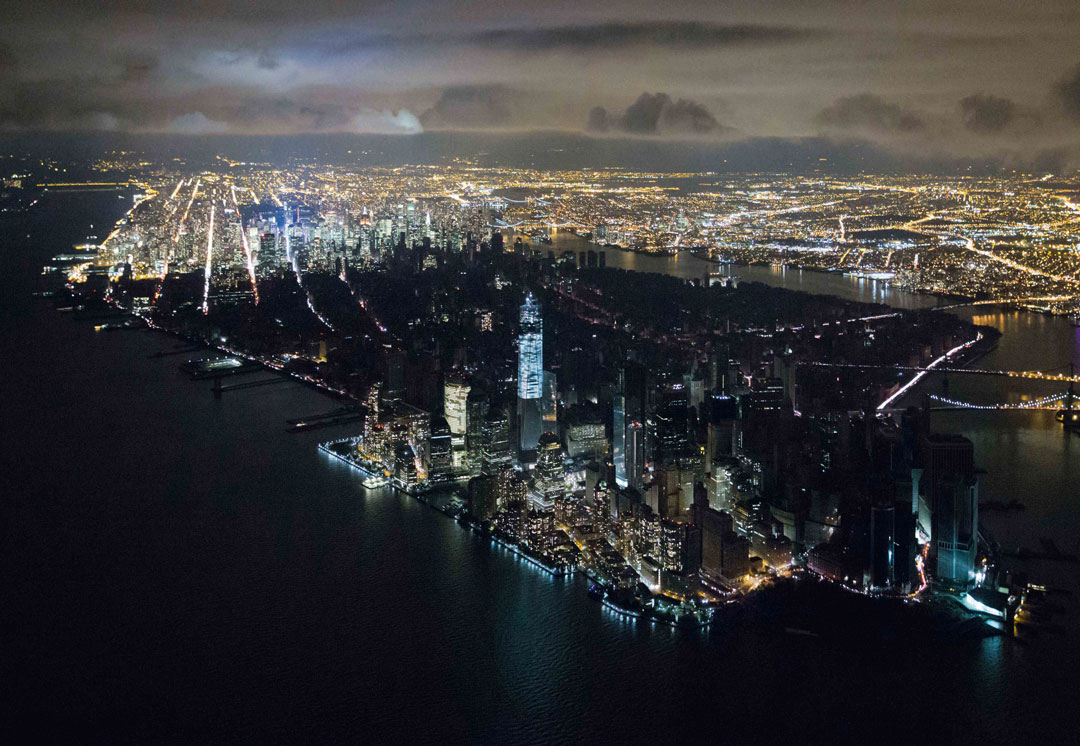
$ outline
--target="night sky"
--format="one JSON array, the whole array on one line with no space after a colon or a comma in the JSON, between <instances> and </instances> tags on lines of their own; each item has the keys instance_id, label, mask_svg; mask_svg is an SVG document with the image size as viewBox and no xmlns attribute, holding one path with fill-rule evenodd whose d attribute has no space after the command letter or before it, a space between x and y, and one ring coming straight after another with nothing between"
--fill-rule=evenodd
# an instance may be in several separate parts
<instances>
[{"instance_id":1,"label":"night sky","mask_svg":"<svg viewBox=\"0 0 1080 746\"><path fill-rule=\"evenodd\" d=\"M0 131L103 130L192 134L403 133L437 130L557 130L655 138L737 139L766 136L864 138L894 149L957 155L1080 151L1080 1L967 0L944 2L667 1L606 3L488 0L477 2L230 1L122 0L91 3L67 1L6 3L0 37Z\"/></svg>"}]
</instances>

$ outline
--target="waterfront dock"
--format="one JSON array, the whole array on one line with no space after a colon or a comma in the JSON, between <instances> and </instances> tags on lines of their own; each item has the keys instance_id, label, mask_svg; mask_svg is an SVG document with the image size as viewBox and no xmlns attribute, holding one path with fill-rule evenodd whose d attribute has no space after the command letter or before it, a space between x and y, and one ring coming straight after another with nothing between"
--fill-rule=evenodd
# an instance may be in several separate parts
<instances>
[{"instance_id":1,"label":"waterfront dock","mask_svg":"<svg viewBox=\"0 0 1080 746\"><path fill-rule=\"evenodd\" d=\"M242 360L238 358L225 356L208 357L189 360L179 366L194 379L218 378L228 376L250 373L265 369L261 363Z\"/></svg>"}]
</instances>

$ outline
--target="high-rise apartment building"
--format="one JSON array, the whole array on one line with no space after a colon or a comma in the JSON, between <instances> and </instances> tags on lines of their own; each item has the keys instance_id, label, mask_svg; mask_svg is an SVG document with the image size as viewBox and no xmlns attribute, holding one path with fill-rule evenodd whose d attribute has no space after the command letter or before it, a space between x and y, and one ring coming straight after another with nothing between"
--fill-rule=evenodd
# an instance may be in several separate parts
<instances>
[{"instance_id":1,"label":"high-rise apartment building","mask_svg":"<svg viewBox=\"0 0 1080 746\"><path fill-rule=\"evenodd\" d=\"M463 469L466 461L467 405L471 387L462 378L455 376L448 376L444 382L443 395L443 408L444 416L450 428L453 453L453 465L455 469Z\"/></svg>"}]
</instances>

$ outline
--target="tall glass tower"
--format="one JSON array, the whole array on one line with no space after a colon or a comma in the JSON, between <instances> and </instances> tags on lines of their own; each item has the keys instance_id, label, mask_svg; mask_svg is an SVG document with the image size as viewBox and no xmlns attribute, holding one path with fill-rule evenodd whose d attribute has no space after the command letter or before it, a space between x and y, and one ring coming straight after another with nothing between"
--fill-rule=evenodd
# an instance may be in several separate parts
<instances>
[{"instance_id":1,"label":"tall glass tower","mask_svg":"<svg viewBox=\"0 0 1080 746\"><path fill-rule=\"evenodd\" d=\"M467 402L471 388L463 379L456 377L447 377L444 382L444 416L450 428L453 452L453 464L455 468L463 468L466 455L467 409Z\"/></svg>"},{"instance_id":2,"label":"tall glass tower","mask_svg":"<svg viewBox=\"0 0 1080 746\"><path fill-rule=\"evenodd\" d=\"M537 446L542 430L543 364L542 354L543 346L542 322L539 303L530 292L521 307L520 322L518 376L518 402L519 448L523 460L532 461L535 457Z\"/></svg>"},{"instance_id":3,"label":"tall glass tower","mask_svg":"<svg viewBox=\"0 0 1080 746\"><path fill-rule=\"evenodd\" d=\"M519 362L518 371L518 399L542 399L543 389L542 326L539 303L533 295L529 292L520 310Z\"/></svg>"},{"instance_id":4,"label":"tall glass tower","mask_svg":"<svg viewBox=\"0 0 1080 746\"><path fill-rule=\"evenodd\" d=\"M626 432L626 409L625 396L618 394L613 397L613 457L615 473L615 480L618 487L625 489L628 485L625 448Z\"/></svg>"}]
</instances>

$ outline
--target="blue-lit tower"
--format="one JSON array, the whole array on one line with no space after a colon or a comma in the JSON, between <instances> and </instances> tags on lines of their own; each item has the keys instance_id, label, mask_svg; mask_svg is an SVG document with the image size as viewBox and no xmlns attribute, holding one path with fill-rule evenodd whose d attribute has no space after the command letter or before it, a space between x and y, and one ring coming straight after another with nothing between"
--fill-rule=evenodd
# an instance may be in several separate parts
<instances>
[{"instance_id":1,"label":"blue-lit tower","mask_svg":"<svg viewBox=\"0 0 1080 746\"><path fill-rule=\"evenodd\" d=\"M625 448L626 432L626 401L624 395L618 394L613 397L613 427L612 431L613 441L613 457L616 483L619 488L625 489L628 485Z\"/></svg>"},{"instance_id":2,"label":"blue-lit tower","mask_svg":"<svg viewBox=\"0 0 1080 746\"><path fill-rule=\"evenodd\" d=\"M518 381L518 406L519 450L523 461L533 461L542 429L543 371L543 333L539 302L530 292L521 307L520 318Z\"/></svg>"}]
</instances>

